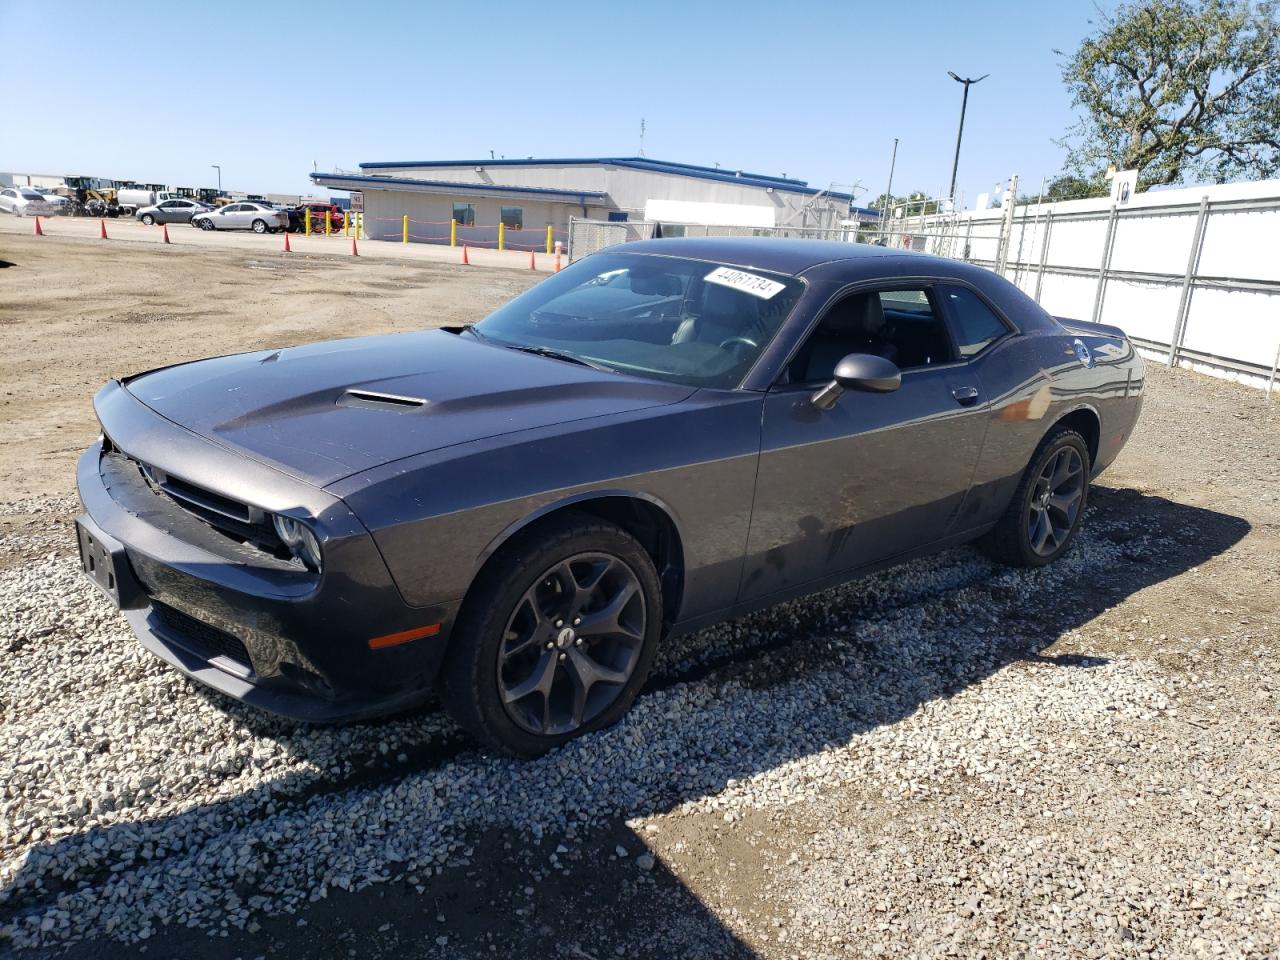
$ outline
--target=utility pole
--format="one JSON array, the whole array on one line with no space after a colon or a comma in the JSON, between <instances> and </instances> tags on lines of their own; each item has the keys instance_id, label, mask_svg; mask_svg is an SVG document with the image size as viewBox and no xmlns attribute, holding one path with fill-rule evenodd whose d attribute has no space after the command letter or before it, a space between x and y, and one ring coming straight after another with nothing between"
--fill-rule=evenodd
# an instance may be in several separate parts
<instances>
[{"instance_id":1,"label":"utility pole","mask_svg":"<svg viewBox=\"0 0 1280 960\"><path fill-rule=\"evenodd\" d=\"M882 240L884 231L887 227L888 209L891 199L892 182L896 163L896 153L899 142L899 138L894 138L888 182L881 212L884 223L882 227Z\"/></svg>"},{"instance_id":2,"label":"utility pole","mask_svg":"<svg viewBox=\"0 0 1280 960\"><path fill-rule=\"evenodd\" d=\"M987 78L991 74L986 74L978 78L961 78L955 72L947 71L950 78L964 85L964 92L962 100L962 106L950 187L949 196L953 201L954 207L955 188L965 115L967 106L967 99L970 86Z\"/></svg>"},{"instance_id":3,"label":"utility pole","mask_svg":"<svg viewBox=\"0 0 1280 960\"><path fill-rule=\"evenodd\" d=\"M221 178L221 170L220 165L215 164L210 166L218 172L217 176L218 190L219 195L223 194L222 193Z\"/></svg>"},{"instance_id":4,"label":"utility pole","mask_svg":"<svg viewBox=\"0 0 1280 960\"><path fill-rule=\"evenodd\" d=\"M644 147L644 141L646 129L646 122L644 117L640 117L640 137L639 154L640 158L645 156Z\"/></svg>"}]
</instances>

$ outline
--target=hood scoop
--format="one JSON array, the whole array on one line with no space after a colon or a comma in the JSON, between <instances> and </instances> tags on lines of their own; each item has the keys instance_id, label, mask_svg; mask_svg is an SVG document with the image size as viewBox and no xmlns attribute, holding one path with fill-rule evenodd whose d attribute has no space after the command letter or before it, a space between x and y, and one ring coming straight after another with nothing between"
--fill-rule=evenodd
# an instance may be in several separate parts
<instances>
[{"instance_id":1,"label":"hood scoop","mask_svg":"<svg viewBox=\"0 0 1280 960\"><path fill-rule=\"evenodd\" d=\"M338 404L344 406L356 406L398 410L403 412L424 407L428 402L425 398L358 389L348 389L339 397Z\"/></svg>"}]
</instances>

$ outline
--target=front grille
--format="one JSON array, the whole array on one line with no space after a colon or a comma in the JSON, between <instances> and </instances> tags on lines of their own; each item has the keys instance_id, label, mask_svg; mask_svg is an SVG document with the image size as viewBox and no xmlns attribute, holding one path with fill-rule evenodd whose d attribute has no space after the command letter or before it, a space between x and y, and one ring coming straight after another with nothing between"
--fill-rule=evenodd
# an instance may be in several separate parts
<instances>
[{"instance_id":1,"label":"front grille","mask_svg":"<svg viewBox=\"0 0 1280 960\"><path fill-rule=\"evenodd\" d=\"M152 612L161 623L175 632L182 643L192 648L194 652L210 657L220 656L231 660L240 665L248 671L252 671L252 663L247 650L239 639L226 632L157 601L152 602Z\"/></svg>"}]
</instances>

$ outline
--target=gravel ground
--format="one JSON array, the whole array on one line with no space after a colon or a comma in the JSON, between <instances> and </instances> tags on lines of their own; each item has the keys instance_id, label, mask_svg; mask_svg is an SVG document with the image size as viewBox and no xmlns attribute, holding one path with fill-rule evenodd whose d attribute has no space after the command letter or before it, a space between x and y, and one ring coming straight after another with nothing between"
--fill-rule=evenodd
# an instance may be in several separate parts
<instances>
[{"instance_id":1,"label":"gravel ground","mask_svg":"<svg viewBox=\"0 0 1280 960\"><path fill-rule=\"evenodd\" d=\"M0 506L0 949L26 957L490 956L919 957L960 956L1278 957L1280 950L1280 680L1276 608L1280 594L1276 409L1243 388L1155 368L1139 434L1094 492L1083 534L1066 558L1041 572L1008 571L963 548L668 643L636 708L617 726L525 764L479 754L436 709L339 729L298 727L248 710L187 682L140 649L120 618L80 578L67 531L75 509L68 476L41 494Z\"/></svg>"}]
</instances>

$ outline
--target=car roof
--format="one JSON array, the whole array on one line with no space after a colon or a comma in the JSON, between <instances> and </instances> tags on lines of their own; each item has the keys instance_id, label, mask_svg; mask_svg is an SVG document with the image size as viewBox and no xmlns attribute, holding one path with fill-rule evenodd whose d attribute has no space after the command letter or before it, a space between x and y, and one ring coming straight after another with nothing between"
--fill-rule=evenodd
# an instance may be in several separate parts
<instances>
[{"instance_id":1,"label":"car roof","mask_svg":"<svg viewBox=\"0 0 1280 960\"><path fill-rule=\"evenodd\" d=\"M882 261L885 268L893 269L887 261L911 262L910 270L922 270L923 262L953 265L952 261L930 255L860 243L818 240L764 237L696 237L692 238L670 238L636 241L626 244L627 252L679 256L729 263L787 274L799 274L813 267L834 261L873 260Z\"/></svg>"}]
</instances>

